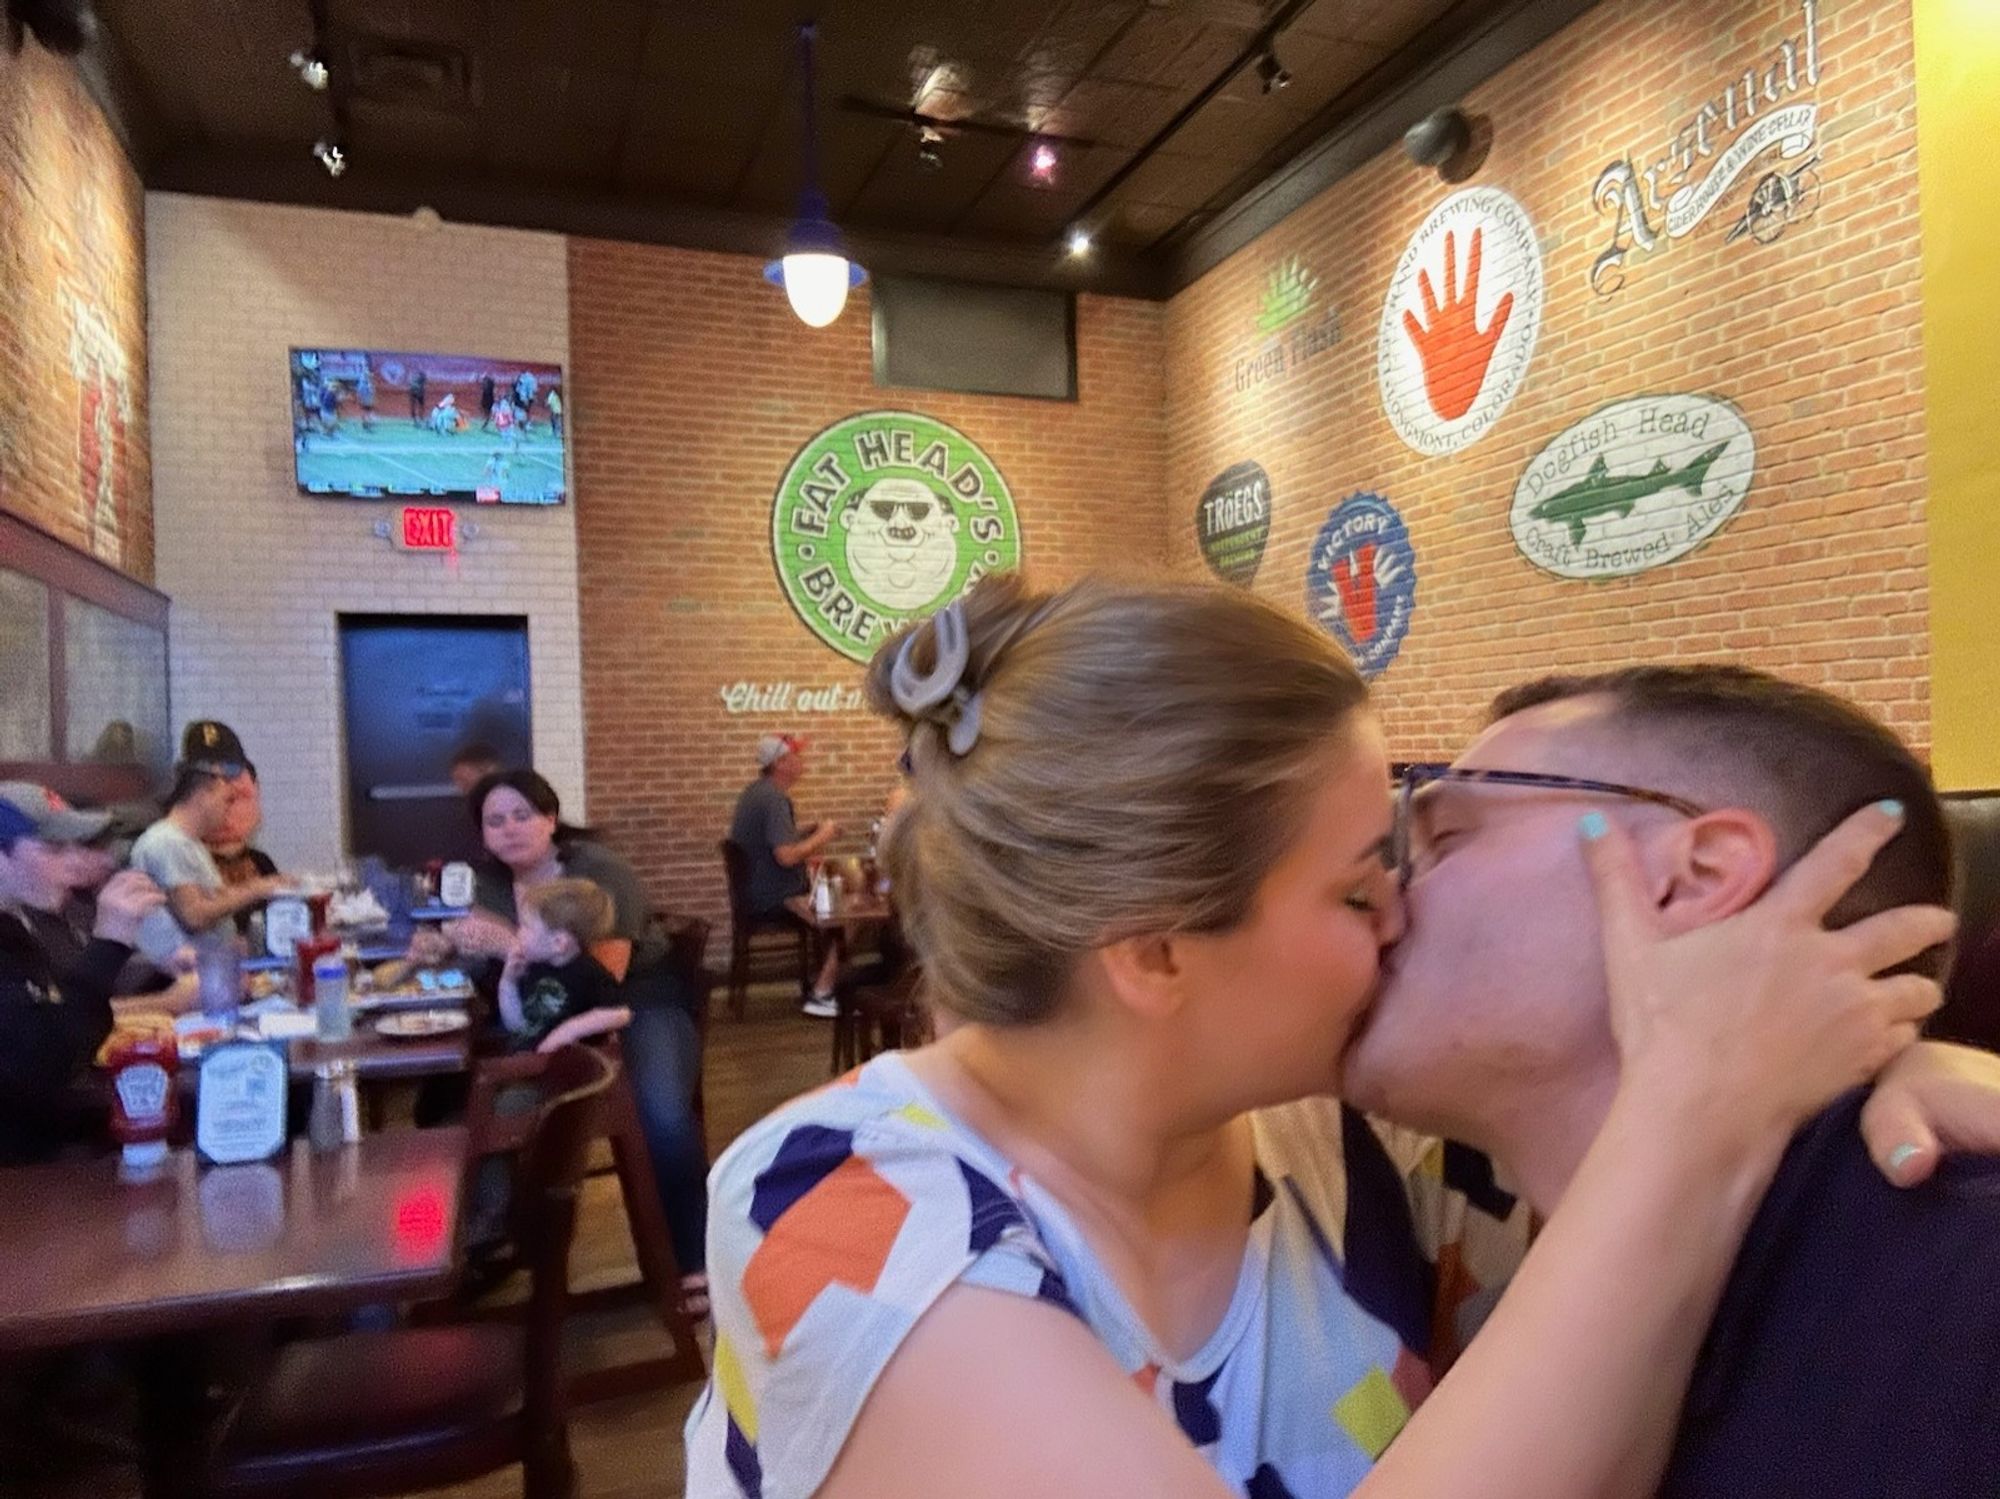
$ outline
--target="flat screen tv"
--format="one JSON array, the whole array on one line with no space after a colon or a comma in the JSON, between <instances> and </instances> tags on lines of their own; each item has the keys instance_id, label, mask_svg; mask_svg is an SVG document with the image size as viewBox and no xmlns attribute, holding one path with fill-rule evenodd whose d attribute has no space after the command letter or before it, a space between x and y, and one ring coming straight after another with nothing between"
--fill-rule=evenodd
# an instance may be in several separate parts
<instances>
[{"instance_id":1,"label":"flat screen tv","mask_svg":"<svg viewBox=\"0 0 2000 1499\"><path fill-rule=\"evenodd\" d=\"M295 348L289 352L296 477L300 492L313 495L362 497L421 496L504 504L559 505L566 499L564 383L560 365L525 360L355 349Z\"/></svg>"}]
</instances>

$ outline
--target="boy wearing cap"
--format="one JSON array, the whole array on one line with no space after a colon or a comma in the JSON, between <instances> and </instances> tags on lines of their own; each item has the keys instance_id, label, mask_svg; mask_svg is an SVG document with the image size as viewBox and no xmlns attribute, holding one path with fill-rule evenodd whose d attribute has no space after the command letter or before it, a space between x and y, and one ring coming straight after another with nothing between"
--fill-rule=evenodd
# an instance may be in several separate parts
<instances>
[{"instance_id":1,"label":"boy wearing cap","mask_svg":"<svg viewBox=\"0 0 2000 1499\"><path fill-rule=\"evenodd\" d=\"M838 834L838 825L828 819L801 831L789 792L803 774L805 741L793 735L762 736L757 747L759 774L738 797L728 837L748 858L747 900L751 917L794 919L784 906L788 898L809 892L806 862L820 853ZM839 965L838 944L831 944L811 994L802 1002L802 1012L814 1018L831 1018L838 1014L833 992Z\"/></svg>"},{"instance_id":2,"label":"boy wearing cap","mask_svg":"<svg viewBox=\"0 0 2000 1499\"><path fill-rule=\"evenodd\" d=\"M111 990L147 916L161 906L163 896L150 880L133 870L115 876L99 895L93 938L74 962L58 965L23 915L53 890L58 901L70 877L67 846L100 834L109 815L77 812L42 787L17 782L0 784L0 1167L48 1160L70 1141L91 1134L93 1127L73 1107L69 1090L112 1028Z\"/></svg>"}]
</instances>

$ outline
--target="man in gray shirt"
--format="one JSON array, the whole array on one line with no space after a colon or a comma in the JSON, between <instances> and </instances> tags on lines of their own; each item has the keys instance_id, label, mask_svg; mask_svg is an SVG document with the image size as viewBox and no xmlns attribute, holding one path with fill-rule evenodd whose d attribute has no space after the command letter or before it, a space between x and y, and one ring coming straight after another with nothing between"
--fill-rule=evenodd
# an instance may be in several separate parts
<instances>
[{"instance_id":1,"label":"man in gray shirt","mask_svg":"<svg viewBox=\"0 0 2000 1499\"><path fill-rule=\"evenodd\" d=\"M242 910L261 903L289 888L281 876L264 877L236 886L227 886L204 842L225 827L240 765L193 759L179 764L165 816L146 829L132 846L129 863L146 874L167 894L167 908L150 919L141 932L140 950L157 963L181 945L222 926Z\"/></svg>"},{"instance_id":2,"label":"man in gray shirt","mask_svg":"<svg viewBox=\"0 0 2000 1499\"><path fill-rule=\"evenodd\" d=\"M818 854L838 835L838 825L828 819L801 831L789 792L805 772L805 740L789 735L765 735L757 745L759 776L739 795L728 836L748 857L747 905L752 918L792 918L784 904L788 898L808 892L807 861ZM838 1011L832 994L840 962L839 944L830 943L812 994L803 1001L803 1012L815 1018L832 1018Z\"/></svg>"}]
</instances>

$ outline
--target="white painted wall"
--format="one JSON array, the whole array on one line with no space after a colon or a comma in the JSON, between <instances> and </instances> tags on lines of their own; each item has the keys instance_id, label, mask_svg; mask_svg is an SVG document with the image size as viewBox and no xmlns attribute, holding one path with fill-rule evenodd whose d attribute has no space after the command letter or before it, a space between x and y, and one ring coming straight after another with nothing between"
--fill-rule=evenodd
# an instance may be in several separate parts
<instances>
[{"instance_id":1,"label":"white painted wall","mask_svg":"<svg viewBox=\"0 0 2000 1499\"><path fill-rule=\"evenodd\" d=\"M157 585L172 598L171 661L175 734L191 718L216 717L238 729L262 777L266 823L259 841L284 868L325 869L344 851L344 775L336 615L343 612L525 615L529 618L535 763L561 792L566 818L584 818L583 738L574 511L463 506L462 517L480 528L456 559L399 552L372 530L396 505L300 496L293 475L287 349L315 345L465 353L569 363L567 257L562 236L450 225L426 231L407 219L152 193L146 199Z\"/></svg>"}]
</instances>

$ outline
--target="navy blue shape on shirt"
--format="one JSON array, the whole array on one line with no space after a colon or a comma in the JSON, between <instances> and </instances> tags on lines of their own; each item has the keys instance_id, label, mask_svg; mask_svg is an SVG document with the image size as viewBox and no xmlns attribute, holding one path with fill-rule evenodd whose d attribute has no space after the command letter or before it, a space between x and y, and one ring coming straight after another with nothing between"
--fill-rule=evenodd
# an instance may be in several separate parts
<instances>
[{"instance_id":1,"label":"navy blue shape on shirt","mask_svg":"<svg viewBox=\"0 0 2000 1499\"><path fill-rule=\"evenodd\" d=\"M960 1159L958 1164L966 1183L970 1204L969 1249L975 1253L982 1253L999 1241L1008 1228L1026 1225L1025 1216L1013 1199L987 1177Z\"/></svg>"},{"instance_id":2,"label":"navy blue shape on shirt","mask_svg":"<svg viewBox=\"0 0 2000 1499\"><path fill-rule=\"evenodd\" d=\"M1219 1440L1221 1433L1219 1412L1212 1402L1211 1393L1222 1371L1220 1366L1203 1380L1191 1383L1172 1382L1172 1400L1177 1422L1183 1432L1195 1446L1204 1447Z\"/></svg>"},{"instance_id":3,"label":"navy blue shape on shirt","mask_svg":"<svg viewBox=\"0 0 2000 1499\"><path fill-rule=\"evenodd\" d=\"M756 1176L749 1216L763 1232L769 1233L780 1217L852 1155L853 1132L809 1124L792 1129L769 1164Z\"/></svg>"}]
</instances>

